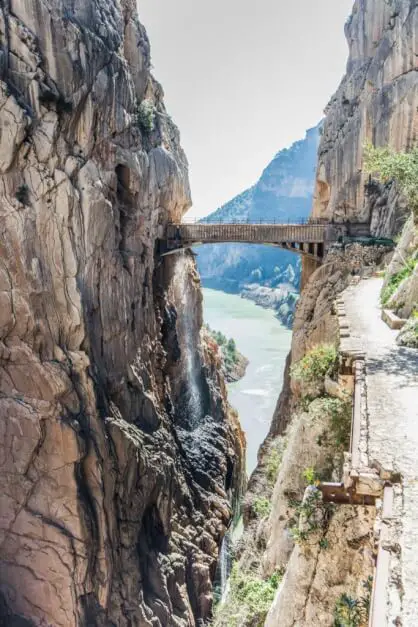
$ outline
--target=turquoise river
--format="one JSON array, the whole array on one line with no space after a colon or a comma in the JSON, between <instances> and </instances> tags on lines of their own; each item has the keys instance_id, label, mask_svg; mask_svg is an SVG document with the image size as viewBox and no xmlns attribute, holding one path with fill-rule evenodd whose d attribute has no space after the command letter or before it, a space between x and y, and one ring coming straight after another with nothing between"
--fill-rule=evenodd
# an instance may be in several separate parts
<instances>
[{"instance_id":1,"label":"turquoise river","mask_svg":"<svg viewBox=\"0 0 418 627\"><path fill-rule=\"evenodd\" d=\"M239 351L250 360L245 376L238 382L228 386L229 403L238 411L241 424L247 438L247 471L249 475L256 466L258 449L268 432L278 397L282 387L283 375L286 357L290 349L291 332L282 325L271 310L264 309L239 296L204 288L204 319L212 328L221 332L235 340Z\"/></svg>"}]
</instances>

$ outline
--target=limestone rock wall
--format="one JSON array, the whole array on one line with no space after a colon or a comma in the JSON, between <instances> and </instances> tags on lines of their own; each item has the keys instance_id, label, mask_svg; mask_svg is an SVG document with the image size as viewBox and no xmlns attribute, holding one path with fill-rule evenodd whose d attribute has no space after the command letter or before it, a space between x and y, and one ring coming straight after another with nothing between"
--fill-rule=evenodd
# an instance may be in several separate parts
<instances>
[{"instance_id":1,"label":"limestone rock wall","mask_svg":"<svg viewBox=\"0 0 418 627\"><path fill-rule=\"evenodd\" d=\"M0 623L62 627L202 625L211 610L211 585L219 544L231 515L230 505L238 480L243 444L236 424L229 421L223 387L206 352L198 349L195 378L202 395L200 434L181 401L181 391L187 388L186 345L178 324L184 314L184 302L176 296L176 262L157 258L155 241L168 219L179 219L190 205L187 165L177 130L164 109L162 89L150 74L150 50L147 36L137 17L135 0L8 0L0 4L0 478ZM199 289L190 259L183 281L197 316L190 335L199 347Z\"/></svg>"},{"instance_id":2,"label":"limestone rock wall","mask_svg":"<svg viewBox=\"0 0 418 627\"><path fill-rule=\"evenodd\" d=\"M319 150L316 183L312 216L336 221L371 222L372 234L391 237L400 233L410 211L393 184L382 185L372 181L363 173L363 146L368 141L377 146L389 145L398 150L407 150L416 144L418 136L418 68L417 59L418 5L416 0L356 0L345 29L349 47L349 56L346 74L327 108ZM375 508L336 506L324 537L295 545L289 530L294 492L301 489L301 477L306 467L318 464L324 441L300 417L300 400L298 405L298 391L287 376L269 436L260 450L258 466L250 480L245 502L246 544L252 550L242 552L240 566L250 568L255 558L266 579L278 567L285 574L265 623L269 627L292 625L333 625L340 595L345 594L365 606L367 599L365 588L373 571L374 548L373 529ZM332 306L335 298L349 283L352 275L383 267L388 260L388 251L379 247L362 247L356 244L330 250L324 263L318 270L303 261L303 290L295 315L292 346L287 368L300 359L314 346L323 342L338 343L338 329ZM287 445L278 470L274 489L266 488L275 442L284 439ZM253 512L260 494L265 494L271 503L271 511L267 521L257 519ZM415 274L409 278L408 298L401 298L409 316L414 296ZM397 272L402 265L398 249L388 275ZM415 232L406 226L401 243L410 245Z\"/></svg>"},{"instance_id":3,"label":"limestone rock wall","mask_svg":"<svg viewBox=\"0 0 418 627\"><path fill-rule=\"evenodd\" d=\"M418 6L415 0L356 0L345 29L349 47L347 70L338 90L328 105L319 151L313 216L340 220L365 221L371 218L373 233L389 236L398 230L404 213L404 207L392 186L365 186L369 176L363 172L363 145L368 141L378 146L390 145L397 150L406 150L416 143L418 136L418 69L417 54Z\"/></svg>"}]
</instances>

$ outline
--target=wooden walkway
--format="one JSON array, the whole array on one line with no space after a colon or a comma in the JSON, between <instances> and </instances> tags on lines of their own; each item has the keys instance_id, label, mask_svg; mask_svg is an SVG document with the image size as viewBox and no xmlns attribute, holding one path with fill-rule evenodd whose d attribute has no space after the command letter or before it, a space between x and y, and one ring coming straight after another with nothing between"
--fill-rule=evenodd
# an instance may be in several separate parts
<instances>
[{"instance_id":1,"label":"wooden walkway","mask_svg":"<svg viewBox=\"0 0 418 627\"><path fill-rule=\"evenodd\" d=\"M167 252L204 243L216 243L235 242L265 244L277 246L297 253L306 255L318 260L323 260L327 244L337 241L340 235L345 235L346 229L345 225L316 224L234 223L198 223L192 224L182 223L168 225L166 232L166 238Z\"/></svg>"}]
</instances>

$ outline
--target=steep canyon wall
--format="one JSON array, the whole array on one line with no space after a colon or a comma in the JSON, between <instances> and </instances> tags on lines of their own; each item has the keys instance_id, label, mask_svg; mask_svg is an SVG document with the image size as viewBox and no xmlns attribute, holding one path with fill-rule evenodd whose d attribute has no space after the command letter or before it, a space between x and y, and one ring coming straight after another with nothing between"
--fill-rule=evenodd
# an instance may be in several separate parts
<instances>
[{"instance_id":1,"label":"steep canyon wall","mask_svg":"<svg viewBox=\"0 0 418 627\"><path fill-rule=\"evenodd\" d=\"M373 535L374 508L348 505L336 506L325 526L317 525L311 535L301 541L300 534L303 529L303 503L307 469L313 468L323 481L341 481L341 475L336 464L337 442L332 443L332 425L327 423L327 409L342 393L335 385L315 390L316 401L308 396L301 399L301 390L289 377L290 367L320 343L338 343L338 326L333 304L336 297L348 284L354 274L378 267L388 260L384 249L377 247L364 248L354 244L343 250L332 250L322 266L312 275L301 296L295 315L292 346L284 387L267 440L260 450L258 467L251 478L244 506L246 535L239 552L239 565L243 572L258 571L265 580L277 571L283 579L265 623L267 627L334 625L336 608L343 594L354 603L367 604L369 579L373 569L374 540ZM377 146L390 146L400 151L407 151L416 146L418 130L418 67L417 62L418 4L416 0L355 0L352 14L345 27L349 48L349 56L346 74L327 108L319 150L315 193L312 216L336 221L371 222L372 234L392 237L399 234L411 212L394 183L380 184L364 173L364 144L369 141ZM261 494L271 502L271 510L267 516L256 512ZM254 617L249 611L246 624L251 625ZM276 470L275 481L271 481L271 468Z\"/></svg>"},{"instance_id":2,"label":"steep canyon wall","mask_svg":"<svg viewBox=\"0 0 418 627\"><path fill-rule=\"evenodd\" d=\"M381 235L390 235L399 230L404 207L392 185L385 187L373 185L368 186L368 175L363 171L364 144L370 142L377 146L390 146L399 151L410 149L417 142L418 130L418 88L417 37L418 25L417 4L415 0L355 0L352 14L344 27L349 47L349 55L346 74L326 110L326 117L319 149L316 188L312 216L338 220L365 221L372 219L372 232Z\"/></svg>"},{"instance_id":3,"label":"steep canyon wall","mask_svg":"<svg viewBox=\"0 0 418 627\"><path fill-rule=\"evenodd\" d=\"M98 626L183 626L203 624L211 607L211 585L219 545L231 515L230 503L240 479L243 441L238 427L229 417L224 388L209 350L200 344L201 297L192 259L186 258L182 280L196 314L185 338L178 324L186 306L176 292L176 261L158 259L155 241L168 219L180 219L190 204L187 162L180 145L178 132L164 108L162 87L150 75L150 48L146 33L137 18L135 0L8 0L0 4L0 475L0 621L2 625ZM195 345L194 379L201 395L198 422L183 401L188 390L187 341Z\"/></svg>"}]
</instances>

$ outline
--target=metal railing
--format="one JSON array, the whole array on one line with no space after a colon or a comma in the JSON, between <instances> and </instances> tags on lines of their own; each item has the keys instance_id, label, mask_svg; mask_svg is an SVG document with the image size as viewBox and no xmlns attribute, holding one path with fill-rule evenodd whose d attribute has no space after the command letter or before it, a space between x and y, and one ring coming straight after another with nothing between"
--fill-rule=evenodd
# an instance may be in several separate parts
<instances>
[{"instance_id":1,"label":"metal railing","mask_svg":"<svg viewBox=\"0 0 418 627\"><path fill-rule=\"evenodd\" d=\"M205 223L199 222L192 224L178 224L168 225L166 232L167 239L171 240L187 242L251 242L280 244L287 243L322 243L326 241L327 227L323 225L311 224L279 223L275 224L265 223Z\"/></svg>"},{"instance_id":2,"label":"metal railing","mask_svg":"<svg viewBox=\"0 0 418 627\"><path fill-rule=\"evenodd\" d=\"M274 219L268 218L257 219L247 218L232 219L224 218L220 219L215 217L209 218L183 218L179 225L207 224L224 225L238 225L242 224L259 225L321 225L331 224L333 223L326 219L306 218L302 217L285 219L275 218ZM178 224L173 222L172 222L168 224Z\"/></svg>"}]
</instances>

